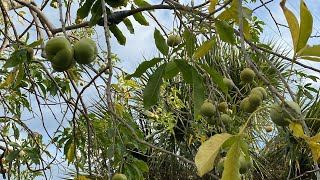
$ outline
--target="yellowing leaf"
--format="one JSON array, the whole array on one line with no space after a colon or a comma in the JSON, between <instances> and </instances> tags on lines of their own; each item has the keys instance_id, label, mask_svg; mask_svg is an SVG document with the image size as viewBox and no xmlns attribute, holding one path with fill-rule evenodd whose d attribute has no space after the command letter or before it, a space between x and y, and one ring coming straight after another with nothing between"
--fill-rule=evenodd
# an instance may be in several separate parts
<instances>
[{"instance_id":1,"label":"yellowing leaf","mask_svg":"<svg viewBox=\"0 0 320 180\"><path fill-rule=\"evenodd\" d=\"M209 13L211 13L215 11L215 7L217 3L217 0L210 0L210 5L208 9L209 11Z\"/></svg>"},{"instance_id":2,"label":"yellowing leaf","mask_svg":"<svg viewBox=\"0 0 320 180\"><path fill-rule=\"evenodd\" d=\"M197 168L198 174L201 177L205 174L213 169L215 159L223 143L231 137L233 136L227 133L223 133L221 134L217 134L211 137L200 146L198 151L195 157L195 163Z\"/></svg>"},{"instance_id":3,"label":"yellowing leaf","mask_svg":"<svg viewBox=\"0 0 320 180\"><path fill-rule=\"evenodd\" d=\"M215 42L214 40L207 40L209 41L205 41L196 51L193 56L193 59L196 60L200 58L206 54L212 47Z\"/></svg>"},{"instance_id":4,"label":"yellowing leaf","mask_svg":"<svg viewBox=\"0 0 320 180\"><path fill-rule=\"evenodd\" d=\"M320 45L316 45L310 46L308 45L306 46L302 49L301 50L299 53L299 56L320 56Z\"/></svg>"},{"instance_id":5,"label":"yellowing leaf","mask_svg":"<svg viewBox=\"0 0 320 180\"><path fill-rule=\"evenodd\" d=\"M191 134L188 140L188 146L190 146L192 142L193 136L192 134Z\"/></svg>"},{"instance_id":6,"label":"yellowing leaf","mask_svg":"<svg viewBox=\"0 0 320 180\"><path fill-rule=\"evenodd\" d=\"M313 24L313 18L309 10L303 0L300 0L300 22L299 39L297 52L298 51L306 45L309 38L312 32Z\"/></svg>"},{"instance_id":7,"label":"yellowing leaf","mask_svg":"<svg viewBox=\"0 0 320 180\"><path fill-rule=\"evenodd\" d=\"M81 175L82 176L75 177L74 180L90 180L90 179L86 177Z\"/></svg>"},{"instance_id":8,"label":"yellowing leaf","mask_svg":"<svg viewBox=\"0 0 320 180\"><path fill-rule=\"evenodd\" d=\"M75 152L74 154L75 150L75 146L74 143L72 143L69 148L68 150L67 157L67 158L69 162L73 162L73 161L75 157Z\"/></svg>"},{"instance_id":9,"label":"yellowing leaf","mask_svg":"<svg viewBox=\"0 0 320 180\"><path fill-rule=\"evenodd\" d=\"M116 113L120 115L121 117L123 115L124 109L123 111L123 106L121 104L117 103L115 103L115 109Z\"/></svg>"},{"instance_id":10,"label":"yellowing leaf","mask_svg":"<svg viewBox=\"0 0 320 180\"><path fill-rule=\"evenodd\" d=\"M294 136L298 138L306 139L309 137L305 135L304 132L302 125L298 122L291 122L289 125L289 129L292 131Z\"/></svg>"},{"instance_id":11,"label":"yellowing leaf","mask_svg":"<svg viewBox=\"0 0 320 180\"><path fill-rule=\"evenodd\" d=\"M292 38L294 47L294 53L298 52L299 51L298 49L299 31L299 24L297 19L293 13L288 9L285 6L286 0L282 0L280 4L281 8L282 8L286 18L287 22L288 23Z\"/></svg>"},{"instance_id":12,"label":"yellowing leaf","mask_svg":"<svg viewBox=\"0 0 320 180\"><path fill-rule=\"evenodd\" d=\"M5 82L4 82L0 84L0 88L7 88L15 81L18 69L16 66L9 74L6 79Z\"/></svg>"},{"instance_id":13,"label":"yellowing leaf","mask_svg":"<svg viewBox=\"0 0 320 180\"><path fill-rule=\"evenodd\" d=\"M226 158L224 162L224 170L222 174L222 180L240 180L240 174L239 170L240 166L239 158L240 156L240 152L239 141L236 141L231 147L226 156Z\"/></svg>"},{"instance_id":14,"label":"yellowing leaf","mask_svg":"<svg viewBox=\"0 0 320 180\"><path fill-rule=\"evenodd\" d=\"M312 137L307 140L307 145L308 143L309 147L311 150L313 158L315 161L319 161L320 155L320 133L318 133L318 134Z\"/></svg>"},{"instance_id":15,"label":"yellowing leaf","mask_svg":"<svg viewBox=\"0 0 320 180\"><path fill-rule=\"evenodd\" d=\"M203 144L207 139L207 137L205 136L201 136L201 144Z\"/></svg>"}]
</instances>

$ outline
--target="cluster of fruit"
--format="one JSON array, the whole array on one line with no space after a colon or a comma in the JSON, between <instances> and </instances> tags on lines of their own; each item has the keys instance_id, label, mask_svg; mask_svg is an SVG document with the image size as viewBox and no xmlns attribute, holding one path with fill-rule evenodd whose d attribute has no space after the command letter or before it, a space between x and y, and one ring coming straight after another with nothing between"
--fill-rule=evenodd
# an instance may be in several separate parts
<instances>
[{"instance_id":1,"label":"cluster of fruit","mask_svg":"<svg viewBox=\"0 0 320 180\"><path fill-rule=\"evenodd\" d=\"M209 124L213 125L217 123L215 117L216 113L217 108L218 109L218 111L222 113L226 113L228 109L228 105L227 102L222 102L217 105L217 107L216 109L216 107L211 100L206 100L202 105L200 109L200 113L208 118L207 119L208 124ZM225 124L227 124L231 121L231 117L227 114L221 114L220 116L220 120Z\"/></svg>"},{"instance_id":2,"label":"cluster of fruit","mask_svg":"<svg viewBox=\"0 0 320 180\"><path fill-rule=\"evenodd\" d=\"M253 161L251 157L249 157L249 159L246 158L241 154L239 158L240 165L240 169L239 170L240 174L245 174L249 169L253 167ZM224 168L224 164L226 157L222 157L224 158L221 158L217 165L217 171L221 174L223 172Z\"/></svg>"},{"instance_id":3,"label":"cluster of fruit","mask_svg":"<svg viewBox=\"0 0 320 180\"><path fill-rule=\"evenodd\" d=\"M168 46L173 47L178 45L182 42L182 38L178 35L174 34L173 35L169 35L167 39L167 44Z\"/></svg>"},{"instance_id":4,"label":"cluster of fruit","mask_svg":"<svg viewBox=\"0 0 320 180\"><path fill-rule=\"evenodd\" d=\"M254 112L257 108L257 107L261 105L263 100L267 98L267 94L266 90L262 87L256 87L252 89L248 97L244 98L240 103L240 109L246 112L250 113Z\"/></svg>"},{"instance_id":5,"label":"cluster of fruit","mask_svg":"<svg viewBox=\"0 0 320 180\"><path fill-rule=\"evenodd\" d=\"M52 67L55 71L62 72L67 70L74 66L76 62L80 64L89 64L93 61L94 61L98 53L96 44L92 39L88 38L84 38L80 40L72 47L70 43L66 38L62 37L54 37L48 41L46 45L45 50L47 57L51 63Z\"/></svg>"}]
</instances>

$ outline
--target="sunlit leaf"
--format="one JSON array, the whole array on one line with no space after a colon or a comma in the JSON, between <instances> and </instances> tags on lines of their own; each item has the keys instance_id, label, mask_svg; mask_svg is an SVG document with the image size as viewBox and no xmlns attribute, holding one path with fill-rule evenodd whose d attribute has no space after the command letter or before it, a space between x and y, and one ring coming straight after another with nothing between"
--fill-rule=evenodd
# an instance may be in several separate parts
<instances>
[{"instance_id":1,"label":"sunlit leaf","mask_svg":"<svg viewBox=\"0 0 320 180\"><path fill-rule=\"evenodd\" d=\"M307 145L308 143L310 150L311 148L312 155L314 160L319 162L320 158L320 133L318 133L318 134L312 137L307 140Z\"/></svg>"},{"instance_id":2,"label":"sunlit leaf","mask_svg":"<svg viewBox=\"0 0 320 180\"><path fill-rule=\"evenodd\" d=\"M217 0L210 0L210 4L208 9L209 11L209 13L211 13L215 11L215 7L217 3Z\"/></svg>"},{"instance_id":3,"label":"sunlit leaf","mask_svg":"<svg viewBox=\"0 0 320 180\"><path fill-rule=\"evenodd\" d=\"M9 74L6 79L5 82L4 81L1 85L0 83L0 88L8 88L15 80L18 69L19 68L14 68Z\"/></svg>"},{"instance_id":4,"label":"sunlit leaf","mask_svg":"<svg viewBox=\"0 0 320 180\"><path fill-rule=\"evenodd\" d=\"M160 88L163 82L162 78L164 74L164 71L166 64L162 64L164 65L159 66L155 72L150 76L146 86L143 93L143 101L144 107L147 111L149 109L158 102L160 94Z\"/></svg>"},{"instance_id":5,"label":"sunlit leaf","mask_svg":"<svg viewBox=\"0 0 320 180\"><path fill-rule=\"evenodd\" d=\"M286 7L285 6L286 0L282 0L280 4L281 7L285 15L287 22L288 23L292 38L294 47L294 53L295 53L300 50L298 48L299 34L299 30L300 30L298 21L295 15Z\"/></svg>"},{"instance_id":6,"label":"sunlit leaf","mask_svg":"<svg viewBox=\"0 0 320 180\"><path fill-rule=\"evenodd\" d=\"M217 134L211 137L200 146L197 153L195 157L195 163L197 168L198 174L201 177L213 169L215 159L218 154L223 143L232 136L233 135L231 135L227 133L222 133L224 134Z\"/></svg>"},{"instance_id":7,"label":"sunlit leaf","mask_svg":"<svg viewBox=\"0 0 320 180\"><path fill-rule=\"evenodd\" d=\"M215 42L215 40L207 40L209 41L205 41L196 51L193 56L193 59L196 60L200 58L205 55L205 54L209 52L210 48L211 49Z\"/></svg>"},{"instance_id":8,"label":"sunlit leaf","mask_svg":"<svg viewBox=\"0 0 320 180\"><path fill-rule=\"evenodd\" d=\"M312 32L313 24L313 18L310 11L309 10L303 0L300 0L300 23L299 40L297 50L298 51L306 45L309 38Z\"/></svg>"},{"instance_id":9,"label":"sunlit leaf","mask_svg":"<svg viewBox=\"0 0 320 180\"><path fill-rule=\"evenodd\" d=\"M78 175L80 176L74 178L74 180L92 180L82 175Z\"/></svg>"},{"instance_id":10,"label":"sunlit leaf","mask_svg":"<svg viewBox=\"0 0 320 180\"><path fill-rule=\"evenodd\" d=\"M239 160L240 154L240 150L239 143L237 140L231 147L226 156L226 158L224 162L224 170L222 174L222 180L240 180L240 171L239 173L240 164Z\"/></svg>"},{"instance_id":11,"label":"sunlit leaf","mask_svg":"<svg viewBox=\"0 0 320 180\"><path fill-rule=\"evenodd\" d=\"M309 137L305 135L302 125L298 122L290 122L289 127L289 128L292 132L293 134L296 138L300 138L305 139Z\"/></svg>"},{"instance_id":12,"label":"sunlit leaf","mask_svg":"<svg viewBox=\"0 0 320 180\"><path fill-rule=\"evenodd\" d=\"M229 25L226 21L221 21L217 20L216 22L215 20L215 24L216 30L221 40L228 43L233 44L231 45L235 44L235 40L233 27Z\"/></svg>"},{"instance_id":13,"label":"sunlit leaf","mask_svg":"<svg viewBox=\"0 0 320 180\"><path fill-rule=\"evenodd\" d=\"M73 162L75 158L75 146L73 142L69 147L67 155L67 158L69 162Z\"/></svg>"}]
</instances>

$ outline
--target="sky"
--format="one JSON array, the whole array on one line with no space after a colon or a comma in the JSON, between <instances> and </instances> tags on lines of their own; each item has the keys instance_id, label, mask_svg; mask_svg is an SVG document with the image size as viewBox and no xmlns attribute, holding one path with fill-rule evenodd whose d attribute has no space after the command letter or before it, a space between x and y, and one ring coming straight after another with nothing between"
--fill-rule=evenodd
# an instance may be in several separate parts
<instances>
[{"instance_id":1,"label":"sky","mask_svg":"<svg viewBox=\"0 0 320 180\"><path fill-rule=\"evenodd\" d=\"M158 51L155 45L153 36L154 28L159 28L155 22L146 16L148 21L150 22L150 26L143 26L139 24L131 17L130 19L135 29L135 34L131 34L122 23L118 25L127 39L127 42L125 46L119 45L114 37L111 37L111 49L122 61L116 66L120 66L131 74L139 64L146 59L150 59L158 55ZM280 27L281 36L279 33L276 26L268 12L265 8L261 8L254 12L254 13L258 18L265 22L264 31L260 39L266 42L270 40L273 40L287 48L292 49L292 41L288 28ZM316 15L320 14L320 3L315 3L315 0L304 0L314 16L314 26L312 35L320 35L319 29L320 25L320 17L316 17ZM156 10L154 14L162 24L162 25L168 29L167 33L171 33L173 25L172 20L173 16L171 11L165 10ZM287 24L284 16L282 10L279 5L280 0L275 0L267 5L278 22L282 24ZM32 119L25 122L35 131L45 135L42 124L39 118L33 118L28 112L24 112L24 119L32 118ZM47 115L46 123L46 127L50 133L53 133L57 126L57 124L51 115L49 116L51 113L49 109L42 108L43 113ZM50 7L47 7L44 12L49 16L51 21L56 27L60 27L59 16L59 11ZM95 27L97 34L91 38L97 39L97 40L101 49L106 50L103 27ZM299 0L287 0L287 7L297 15L299 12ZM60 109L56 108L52 110L57 116L58 119L63 118ZM320 44L319 38L311 38L308 44ZM320 63L310 62L303 62L307 65L320 68ZM94 97L93 91L90 90L84 95L89 101L89 97ZM256 4L247 4L246 6L252 9L261 4L258 0ZM31 29L31 40L35 40L35 29ZM21 32L25 29L25 25L19 24L18 31ZM153 4L161 3L161 0L152 0L148 3ZM71 11L71 15L76 15L76 6ZM19 9L27 12L26 17L30 19L29 11L25 9ZM35 105L34 108L35 112L39 113L39 108ZM36 0L36 4L40 5L43 0ZM190 1L184 0L181 3L186 4L190 3ZM195 4L201 3L204 1L194 0ZM320 75L313 72L309 72L315 75ZM53 171L57 173L57 168ZM320 84L314 84L318 86Z\"/></svg>"}]
</instances>

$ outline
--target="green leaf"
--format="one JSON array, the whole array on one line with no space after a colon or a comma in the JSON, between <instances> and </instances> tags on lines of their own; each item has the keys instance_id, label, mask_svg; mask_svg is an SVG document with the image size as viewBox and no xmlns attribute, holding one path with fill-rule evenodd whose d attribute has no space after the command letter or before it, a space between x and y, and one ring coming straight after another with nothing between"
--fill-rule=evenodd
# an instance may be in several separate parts
<instances>
[{"instance_id":1,"label":"green leaf","mask_svg":"<svg viewBox=\"0 0 320 180\"><path fill-rule=\"evenodd\" d=\"M15 67L9 74L6 79L5 82L4 81L1 85L0 83L0 89L3 88L8 88L15 80L18 69L18 68Z\"/></svg>"},{"instance_id":2,"label":"green leaf","mask_svg":"<svg viewBox=\"0 0 320 180\"><path fill-rule=\"evenodd\" d=\"M239 173L240 165L239 159L240 155L240 150L239 143L237 140L231 147L226 156L226 158L224 162L224 170L222 174L222 180L240 180L240 171Z\"/></svg>"},{"instance_id":3,"label":"green leaf","mask_svg":"<svg viewBox=\"0 0 320 180\"><path fill-rule=\"evenodd\" d=\"M193 83L193 77L192 75L190 66L187 61L179 59L175 59L174 61L177 66L180 70L181 73L182 71L182 75L185 82L191 84Z\"/></svg>"},{"instance_id":4,"label":"green leaf","mask_svg":"<svg viewBox=\"0 0 320 180\"><path fill-rule=\"evenodd\" d=\"M20 147L20 145L16 142L9 142L8 144L13 147L18 148L16 147Z\"/></svg>"},{"instance_id":5,"label":"green leaf","mask_svg":"<svg viewBox=\"0 0 320 180\"><path fill-rule=\"evenodd\" d=\"M300 25L299 36L299 40L297 48L297 52L298 51L304 47L305 47L310 36L312 32L313 24L313 18L309 10L303 0L300 0Z\"/></svg>"},{"instance_id":6,"label":"green leaf","mask_svg":"<svg viewBox=\"0 0 320 180\"><path fill-rule=\"evenodd\" d=\"M299 51L298 46L299 37L299 33L300 29L299 30L299 25L298 21L296 17L290 10L285 7L285 0L281 0L283 1L280 4L280 5L285 15L287 22L288 23L292 38L294 47L294 54Z\"/></svg>"},{"instance_id":7,"label":"green leaf","mask_svg":"<svg viewBox=\"0 0 320 180\"><path fill-rule=\"evenodd\" d=\"M43 43L43 39L39 39L41 40L35 41L32 43L26 46L28 47L32 47L33 48L42 44Z\"/></svg>"},{"instance_id":8,"label":"green leaf","mask_svg":"<svg viewBox=\"0 0 320 180\"><path fill-rule=\"evenodd\" d=\"M125 45L126 43L126 38L121 31L117 26L113 24L114 25L110 25L109 28L110 30L116 38L119 44L121 45Z\"/></svg>"},{"instance_id":9,"label":"green leaf","mask_svg":"<svg viewBox=\"0 0 320 180\"><path fill-rule=\"evenodd\" d=\"M300 58L307 60L318 62L320 62L320 57L315 57L307 56L303 56Z\"/></svg>"},{"instance_id":10,"label":"green leaf","mask_svg":"<svg viewBox=\"0 0 320 180\"><path fill-rule=\"evenodd\" d=\"M99 0L97 0L94 4L91 9L91 12L92 16L89 22L89 26L91 27L97 24L100 20L103 14L103 13L101 5L101 1ZM107 6L106 8L108 12L109 11L110 13L110 10Z\"/></svg>"},{"instance_id":11,"label":"green leaf","mask_svg":"<svg viewBox=\"0 0 320 180\"><path fill-rule=\"evenodd\" d=\"M154 33L154 38L156 46L160 52L164 55L168 55L169 48L165 40L158 29L155 28Z\"/></svg>"},{"instance_id":12,"label":"green leaf","mask_svg":"<svg viewBox=\"0 0 320 180\"><path fill-rule=\"evenodd\" d=\"M21 50L17 50L12 53L9 59L8 58L3 66L3 68L15 67L16 66L23 63L23 62L27 61L28 56L27 55L27 50L25 49L19 49Z\"/></svg>"},{"instance_id":13,"label":"green leaf","mask_svg":"<svg viewBox=\"0 0 320 180\"><path fill-rule=\"evenodd\" d=\"M210 48L211 49L215 42L215 40L208 40L204 42L196 51L193 56L193 59L196 60L200 58L205 55L205 54L209 52Z\"/></svg>"},{"instance_id":14,"label":"green leaf","mask_svg":"<svg viewBox=\"0 0 320 180\"><path fill-rule=\"evenodd\" d=\"M201 75L199 73L195 68L191 66L191 71L193 79L192 88L193 86L193 97L194 115L194 119L198 119L197 118L200 113L200 110L203 103L205 99L205 89L203 79Z\"/></svg>"},{"instance_id":15,"label":"green leaf","mask_svg":"<svg viewBox=\"0 0 320 180\"><path fill-rule=\"evenodd\" d=\"M135 159L134 162L134 164L138 167L140 171L144 172L148 172L149 170L148 166L145 162L141 160Z\"/></svg>"},{"instance_id":16,"label":"green leaf","mask_svg":"<svg viewBox=\"0 0 320 180\"><path fill-rule=\"evenodd\" d=\"M131 34L134 34L134 29L132 24L129 18L125 18L123 21L123 22Z\"/></svg>"},{"instance_id":17,"label":"green leaf","mask_svg":"<svg viewBox=\"0 0 320 180\"><path fill-rule=\"evenodd\" d=\"M222 92L226 93L228 92L228 88L227 87L223 82L223 77L214 69L209 67L208 65L204 64L200 64L200 65L211 77L214 83L218 85L218 86L222 91Z\"/></svg>"},{"instance_id":18,"label":"green leaf","mask_svg":"<svg viewBox=\"0 0 320 180\"><path fill-rule=\"evenodd\" d=\"M164 78L166 79L170 79L174 77L179 73L179 69L175 62L173 61L169 61L171 62L168 62L165 69L165 73Z\"/></svg>"},{"instance_id":19,"label":"green leaf","mask_svg":"<svg viewBox=\"0 0 320 180\"><path fill-rule=\"evenodd\" d=\"M8 153L8 154L5 159L7 159L5 160L9 163L13 161L15 158L16 160L16 158L18 155L20 151L21 150L15 150L13 151Z\"/></svg>"},{"instance_id":20,"label":"green leaf","mask_svg":"<svg viewBox=\"0 0 320 180\"><path fill-rule=\"evenodd\" d=\"M215 134L215 135L211 137L200 146L197 153L195 157L195 162L197 169L198 175L201 177L205 174L212 170L213 168L216 157L218 154L223 143L231 137L232 137L232 135L227 133L223 133L221 134Z\"/></svg>"},{"instance_id":21,"label":"green leaf","mask_svg":"<svg viewBox=\"0 0 320 180\"><path fill-rule=\"evenodd\" d=\"M86 18L89 14L90 10L92 6L95 1L96 0L86 0L86 1L77 11L77 16L81 19L82 19Z\"/></svg>"},{"instance_id":22,"label":"green leaf","mask_svg":"<svg viewBox=\"0 0 320 180\"><path fill-rule=\"evenodd\" d=\"M14 132L14 136L16 140L18 140L20 135L20 131L19 130L13 122L12 127L12 128Z\"/></svg>"},{"instance_id":23,"label":"green leaf","mask_svg":"<svg viewBox=\"0 0 320 180\"><path fill-rule=\"evenodd\" d=\"M141 77L142 74L146 72L146 70L152 67L156 64L162 61L164 59L162 58L153 58L153 59L149 61L145 61L141 63L133 74L127 76L126 79L129 79L133 77Z\"/></svg>"},{"instance_id":24,"label":"green leaf","mask_svg":"<svg viewBox=\"0 0 320 180\"><path fill-rule=\"evenodd\" d=\"M139 12L134 14L133 15L134 19L139 23L142 25L147 26L149 26L149 24L147 20L145 18L141 12ZM134 10L135 9L132 5L131 8L131 10Z\"/></svg>"},{"instance_id":25,"label":"green leaf","mask_svg":"<svg viewBox=\"0 0 320 180\"><path fill-rule=\"evenodd\" d=\"M226 42L232 45L236 44L235 43L234 31L233 27L229 25L226 21L222 21L216 20L218 21L215 21L216 30L218 34L222 41Z\"/></svg>"},{"instance_id":26,"label":"green leaf","mask_svg":"<svg viewBox=\"0 0 320 180\"><path fill-rule=\"evenodd\" d=\"M217 0L210 0L210 4L208 9L209 11L209 13L211 13L215 11L215 7L217 3Z\"/></svg>"},{"instance_id":27,"label":"green leaf","mask_svg":"<svg viewBox=\"0 0 320 180\"><path fill-rule=\"evenodd\" d=\"M187 30L183 32L183 37L185 40L185 49L187 53L188 57L192 57L193 53L194 53L197 41L196 36L191 31Z\"/></svg>"},{"instance_id":28,"label":"green leaf","mask_svg":"<svg viewBox=\"0 0 320 180\"><path fill-rule=\"evenodd\" d=\"M134 2L138 7L142 7L149 6L151 5L147 2L143 0L134 0Z\"/></svg>"},{"instance_id":29,"label":"green leaf","mask_svg":"<svg viewBox=\"0 0 320 180\"><path fill-rule=\"evenodd\" d=\"M160 88L163 82L162 78L164 74L164 71L166 64L162 64L162 65L158 67L156 71L150 76L146 86L143 93L143 102L145 110L147 110L149 109L158 102L160 94Z\"/></svg>"},{"instance_id":30,"label":"green leaf","mask_svg":"<svg viewBox=\"0 0 320 180\"><path fill-rule=\"evenodd\" d=\"M15 81L13 89L14 88L15 88L20 85L20 84L25 76L24 68L23 64L20 64L19 66L19 70L16 81Z\"/></svg>"}]
</instances>

